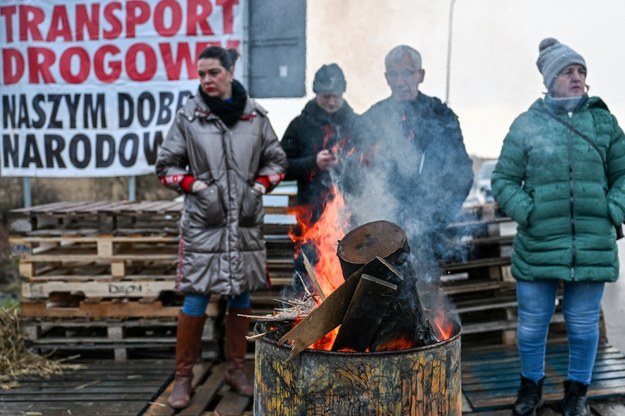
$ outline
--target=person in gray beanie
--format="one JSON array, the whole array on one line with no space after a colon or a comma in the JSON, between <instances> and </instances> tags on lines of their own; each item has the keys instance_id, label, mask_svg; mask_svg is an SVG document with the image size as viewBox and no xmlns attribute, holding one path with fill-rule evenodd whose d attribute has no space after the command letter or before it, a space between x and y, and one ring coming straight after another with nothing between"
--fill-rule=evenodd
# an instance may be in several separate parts
<instances>
[{"instance_id":1,"label":"person in gray beanie","mask_svg":"<svg viewBox=\"0 0 625 416\"><path fill-rule=\"evenodd\" d=\"M515 279L518 310L517 340L521 365L521 383L513 409L513 415L534 415L543 404L542 389L545 378L545 353L550 321L554 313L557 293L563 287L562 311L566 324L569 348L569 362L561 408L564 416L589 416L587 397L598 347L601 302L606 282L615 282L620 275L616 240L625 216L625 135L605 103L598 97L588 97L586 84L587 66L583 56L552 37L540 41L537 65L548 91L514 121L506 137L492 177L493 196L503 211L517 222L517 232L514 238L511 270Z\"/></svg>"},{"instance_id":2,"label":"person in gray beanie","mask_svg":"<svg viewBox=\"0 0 625 416\"><path fill-rule=\"evenodd\" d=\"M576 64L586 68L586 64L584 58L578 53L571 48L561 43L556 38L547 38L540 42L539 49L540 53L536 63L539 70L543 76L544 84L549 92L550 91L558 74L565 68L571 65Z\"/></svg>"}]
</instances>

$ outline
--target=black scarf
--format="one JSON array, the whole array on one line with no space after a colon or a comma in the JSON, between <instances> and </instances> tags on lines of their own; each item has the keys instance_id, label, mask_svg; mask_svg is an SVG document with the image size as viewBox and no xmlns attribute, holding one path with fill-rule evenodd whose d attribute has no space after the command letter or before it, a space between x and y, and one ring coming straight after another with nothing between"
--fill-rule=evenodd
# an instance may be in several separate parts
<instances>
[{"instance_id":1,"label":"black scarf","mask_svg":"<svg viewBox=\"0 0 625 416\"><path fill-rule=\"evenodd\" d=\"M232 98L227 101L215 97L211 97L204 92L200 86L199 89L199 93L203 100L212 112L220 118L227 127L231 127L239 120L243 113L246 103L247 97L247 93L242 84L235 80L232 80Z\"/></svg>"}]
</instances>

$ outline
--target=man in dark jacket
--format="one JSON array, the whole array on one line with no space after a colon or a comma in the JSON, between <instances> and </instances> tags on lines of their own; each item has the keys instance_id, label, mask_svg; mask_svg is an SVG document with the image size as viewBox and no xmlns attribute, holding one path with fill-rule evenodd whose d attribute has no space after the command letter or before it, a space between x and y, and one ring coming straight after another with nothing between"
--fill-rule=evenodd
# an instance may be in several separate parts
<instances>
[{"instance_id":1,"label":"man in dark jacket","mask_svg":"<svg viewBox=\"0 0 625 416\"><path fill-rule=\"evenodd\" d=\"M351 140L358 117L343 97L346 87L346 81L342 70L337 64L333 63L328 65L324 65L316 72L312 88L316 96L306 104L300 115L293 119L287 128L281 142L288 159L288 165L285 180L296 180L298 189L297 196L297 214L301 228L295 232L301 235L302 230L310 227L318 221L327 203L334 197L333 186L342 187L340 181L346 155L353 145ZM297 249L296 260L296 271L303 275L304 269L301 256ZM300 247L314 264L315 250L310 247ZM297 286L299 280L296 276L295 282Z\"/></svg>"},{"instance_id":2,"label":"man in dark jacket","mask_svg":"<svg viewBox=\"0 0 625 416\"><path fill-rule=\"evenodd\" d=\"M440 276L439 263L448 252L447 247L446 228L457 216L473 182L472 162L466 152L457 116L437 98L427 96L418 90L425 74L419 52L404 44L392 49L385 58L386 81L391 90L391 96L375 104L362 116L363 128L360 137L368 162L367 174L359 182L360 190L348 200L350 207L366 208L355 212L359 223L380 219L394 221L406 230L419 280L436 282Z\"/></svg>"}]
</instances>

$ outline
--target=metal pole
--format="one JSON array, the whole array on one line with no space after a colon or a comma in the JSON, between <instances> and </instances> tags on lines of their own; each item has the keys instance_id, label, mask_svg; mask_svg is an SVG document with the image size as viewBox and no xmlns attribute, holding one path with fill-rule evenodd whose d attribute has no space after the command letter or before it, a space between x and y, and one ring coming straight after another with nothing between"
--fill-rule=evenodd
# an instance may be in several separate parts
<instances>
[{"instance_id":1,"label":"metal pole","mask_svg":"<svg viewBox=\"0 0 625 416\"><path fill-rule=\"evenodd\" d=\"M136 176L130 176L129 178L128 191L128 198L131 202L136 200Z\"/></svg>"},{"instance_id":2,"label":"metal pole","mask_svg":"<svg viewBox=\"0 0 625 416\"><path fill-rule=\"evenodd\" d=\"M451 62L452 43L453 11L456 0L451 0L449 15L448 32L448 44L447 55L446 82L445 103L449 105L450 78Z\"/></svg>"},{"instance_id":3,"label":"metal pole","mask_svg":"<svg viewBox=\"0 0 625 416\"><path fill-rule=\"evenodd\" d=\"M32 204L31 195L31 189L30 178L28 177L23 177L23 191L24 207L26 208L30 208Z\"/></svg>"}]
</instances>

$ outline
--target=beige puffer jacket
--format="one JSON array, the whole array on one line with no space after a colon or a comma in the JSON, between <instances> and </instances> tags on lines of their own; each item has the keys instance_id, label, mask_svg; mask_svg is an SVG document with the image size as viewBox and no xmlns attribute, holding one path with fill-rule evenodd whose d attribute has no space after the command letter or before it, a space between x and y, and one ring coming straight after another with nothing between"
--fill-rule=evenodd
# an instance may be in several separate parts
<instances>
[{"instance_id":1,"label":"beige puffer jacket","mask_svg":"<svg viewBox=\"0 0 625 416\"><path fill-rule=\"evenodd\" d=\"M233 295L267 286L266 257L265 241L262 232L264 212L261 194L252 188L257 177L281 178L286 168L287 160L264 109L248 97L244 113L234 126L228 128L206 105L200 97L196 95L176 114L175 120L158 153L155 172L167 186L182 193L180 183L185 176L190 175L205 182L209 187L198 192L186 194L180 225L180 240L177 290L185 293ZM272 186L276 186L280 179L272 181Z\"/></svg>"}]
</instances>

